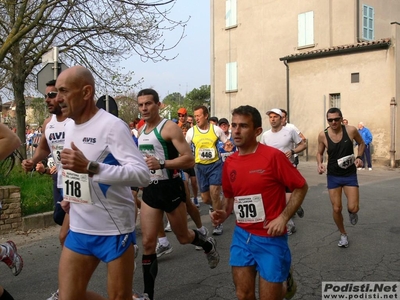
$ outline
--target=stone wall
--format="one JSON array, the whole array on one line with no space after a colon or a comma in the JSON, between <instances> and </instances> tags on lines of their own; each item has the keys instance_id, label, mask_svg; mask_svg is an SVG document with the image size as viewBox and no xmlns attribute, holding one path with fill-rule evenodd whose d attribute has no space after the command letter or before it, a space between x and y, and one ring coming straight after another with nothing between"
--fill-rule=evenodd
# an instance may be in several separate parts
<instances>
[{"instance_id":1,"label":"stone wall","mask_svg":"<svg viewBox=\"0 0 400 300\"><path fill-rule=\"evenodd\" d=\"M2 211L0 217L0 234L10 233L19 230L21 230L22 226L21 201L20 188L15 186L0 186L0 202L2 205Z\"/></svg>"}]
</instances>

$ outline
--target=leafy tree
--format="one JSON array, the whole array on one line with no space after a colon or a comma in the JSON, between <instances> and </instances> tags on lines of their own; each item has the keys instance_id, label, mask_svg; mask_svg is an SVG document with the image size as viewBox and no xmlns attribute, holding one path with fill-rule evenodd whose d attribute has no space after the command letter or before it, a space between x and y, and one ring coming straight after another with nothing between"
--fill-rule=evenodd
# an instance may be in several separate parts
<instances>
[{"instance_id":1,"label":"leafy tree","mask_svg":"<svg viewBox=\"0 0 400 300\"><path fill-rule=\"evenodd\" d=\"M170 113L171 119L176 118L177 118L177 110L181 107L185 107L184 98L184 96L178 92L175 92L168 95L164 98L162 102L166 105L168 105L168 109Z\"/></svg>"},{"instance_id":2,"label":"leafy tree","mask_svg":"<svg viewBox=\"0 0 400 300\"><path fill-rule=\"evenodd\" d=\"M61 59L66 65L83 65L90 69L97 78L97 89L110 90L121 93L130 81L132 74L127 72L117 66L121 60L133 55L139 55L143 61L149 60L156 61L174 59L165 54L177 45L183 37L187 21L176 21L168 18L177 0L117 0L113 1L103 0L21 0L17 1L9 0L0 1L0 77L0 82L4 82L5 78L10 78L10 88L16 102L17 126L17 133L21 139L25 140L25 108L24 93L27 82L36 82L32 73L37 73L42 56L57 44ZM178 29L180 33L174 41L166 43L163 33L175 30Z\"/></svg>"},{"instance_id":3,"label":"leafy tree","mask_svg":"<svg viewBox=\"0 0 400 300\"><path fill-rule=\"evenodd\" d=\"M199 89L195 88L184 96L177 92L168 95L164 98L163 103L169 105L171 113L171 118L178 118L177 110L181 107L185 107L189 114L193 114L194 108L200 105L204 105L208 106L209 105L211 89L210 90L210 85L202 85Z\"/></svg>"},{"instance_id":4,"label":"leafy tree","mask_svg":"<svg viewBox=\"0 0 400 300\"><path fill-rule=\"evenodd\" d=\"M138 117L139 113L137 102L137 98L134 94L130 94L126 96L121 96L115 97L115 100L117 104L119 117L127 123L129 124L129 122L133 121Z\"/></svg>"},{"instance_id":5,"label":"leafy tree","mask_svg":"<svg viewBox=\"0 0 400 300\"><path fill-rule=\"evenodd\" d=\"M189 92L185 97L185 99L189 105L187 107L188 110L192 111L195 107L200 105L204 105L208 106L209 104L210 99L211 95L211 90L210 85L203 85L198 88L199 89L196 88Z\"/></svg>"},{"instance_id":6,"label":"leafy tree","mask_svg":"<svg viewBox=\"0 0 400 300\"><path fill-rule=\"evenodd\" d=\"M45 102L43 98L33 98L30 103L30 106L33 111L32 115L33 119L32 121L37 124L42 125L44 121L48 115L48 110Z\"/></svg>"}]
</instances>

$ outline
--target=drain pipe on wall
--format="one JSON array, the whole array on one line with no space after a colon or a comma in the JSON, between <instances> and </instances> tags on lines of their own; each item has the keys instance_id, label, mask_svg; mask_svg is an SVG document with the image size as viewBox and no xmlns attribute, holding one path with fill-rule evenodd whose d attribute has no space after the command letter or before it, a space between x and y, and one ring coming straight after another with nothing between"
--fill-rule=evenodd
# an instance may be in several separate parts
<instances>
[{"instance_id":1,"label":"drain pipe on wall","mask_svg":"<svg viewBox=\"0 0 400 300\"><path fill-rule=\"evenodd\" d=\"M287 99L287 108L286 106L287 114L287 122L290 122L290 103L289 86L289 66L286 59L282 62L285 64L286 68L286 81Z\"/></svg>"},{"instance_id":2,"label":"drain pipe on wall","mask_svg":"<svg viewBox=\"0 0 400 300\"><path fill-rule=\"evenodd\" d=\"M395 133L396 125L396 108L397 104L395 98L396 97L392 97L390 104L390 116L391 114L390 121L391 133L390 152L390 165L391 169L396 167L395 153L395 141L396 137Z\"/></svg>"},{"instance_id":3,"label":"drain pipe on wall","mask_svg":"<svg viewBox=\"0 0 400 300\"><path fill-rule=\"evenodd\" d=\"M358 0L356 2L356 33L356 43L359 43L361 41L360 36L360 1Z\"/></svg>"}]
</instances>

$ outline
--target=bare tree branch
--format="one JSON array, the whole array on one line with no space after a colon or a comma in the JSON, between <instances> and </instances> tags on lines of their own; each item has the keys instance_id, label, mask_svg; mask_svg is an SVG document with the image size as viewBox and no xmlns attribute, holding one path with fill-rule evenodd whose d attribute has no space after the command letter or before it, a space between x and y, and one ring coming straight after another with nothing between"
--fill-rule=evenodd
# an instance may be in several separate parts
<instances>
[{"instance_id":1,"label":"bare tree branch","mask_svg":"<svg viewBox=\"0 0 400 300\"><path fill-rule=\"evenodd\" d=\"M96 82L101 89L122 92L130 87L133 72L127 72L119 65L122 61L134 55L140 57L142 61L158 61L174 59L177 54L171 53L185 35L185 30L189 17L185 20L174 20L169 17L175 5L177 0L161 0L157 1L143 0L1 0L0 4L0 82L9 82L17 104L17 131L20 138L24 140L25 114L24 92L26 88L30 89L29 84L36 81L35 75L40 68L41 59L43 55L54 47L58 47L61 60L68 65L84 65L93 71L97 78ZM171 40L167 40L165 34L174 31L175 37Z\"/></svg>"}]
</instances>

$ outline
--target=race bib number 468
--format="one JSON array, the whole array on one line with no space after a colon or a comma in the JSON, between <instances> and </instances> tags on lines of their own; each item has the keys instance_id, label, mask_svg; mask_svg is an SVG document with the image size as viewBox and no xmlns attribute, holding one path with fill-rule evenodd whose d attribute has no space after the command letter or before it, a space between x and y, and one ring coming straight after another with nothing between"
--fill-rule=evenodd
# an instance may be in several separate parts
<instances>
[{"instance_id":1,"label":"race bib number 468","mask_svg":"<svg viewBox=\"0 0 400 300\"><path fill-rule=\"evenodd\" d=\"M63 170L62 172L64 200L75 203L88 204L92 204L89 183L89 178L88 174L77 173L70 170Z\"/></svg>"}]
</instances>

